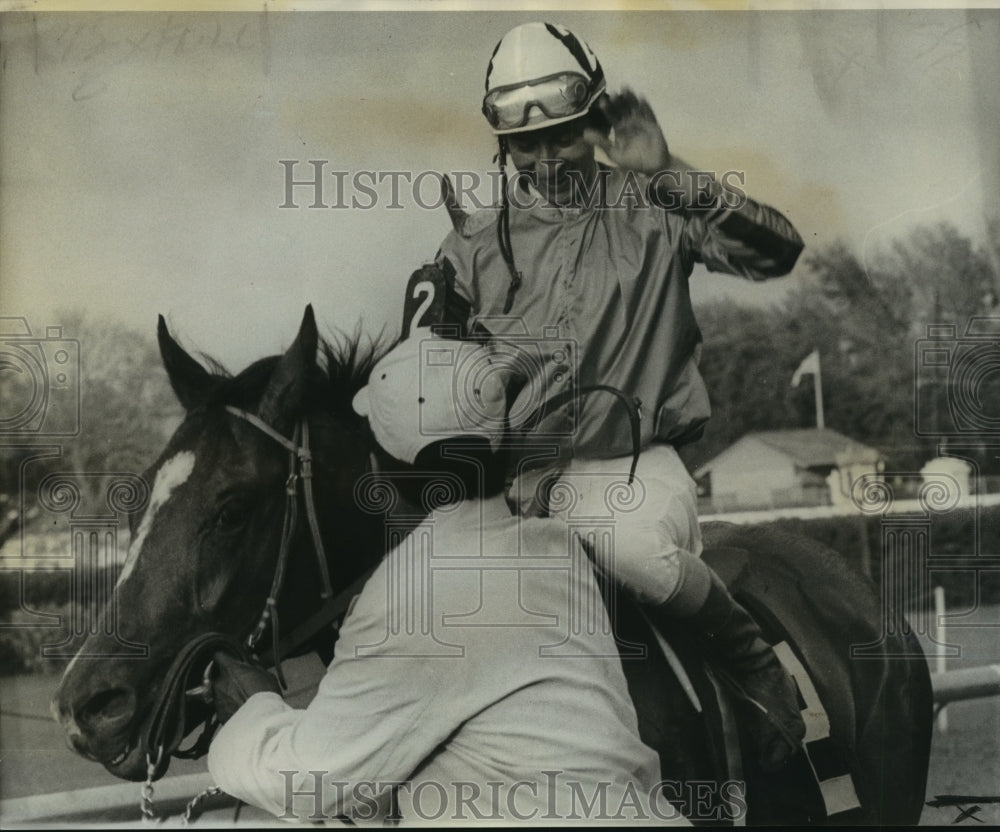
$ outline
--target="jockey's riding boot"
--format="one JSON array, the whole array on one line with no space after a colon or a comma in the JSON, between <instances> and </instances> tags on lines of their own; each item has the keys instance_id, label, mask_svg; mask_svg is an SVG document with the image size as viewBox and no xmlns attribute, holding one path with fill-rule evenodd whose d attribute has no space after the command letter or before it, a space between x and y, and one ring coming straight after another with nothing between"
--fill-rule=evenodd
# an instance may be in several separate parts
<instances>
[{"instance_id":1,"label":"jockey's riding boot","mask_svg":"<svg viewBox=\"0 0 1000 832\"><path fill-rule=\"evenodd\" d=\"M795 685L752 617L732 596L719 576L712 572L707 598L697 611L684 617L685 624L693 624L708 657L722 674L726 674L743 695L752 701L747 709L752 715L748 727L757 747L758 756L763 769L772 771L781 767L790 760L799 749L805 732Z\"/></svg>"}]
</instances>

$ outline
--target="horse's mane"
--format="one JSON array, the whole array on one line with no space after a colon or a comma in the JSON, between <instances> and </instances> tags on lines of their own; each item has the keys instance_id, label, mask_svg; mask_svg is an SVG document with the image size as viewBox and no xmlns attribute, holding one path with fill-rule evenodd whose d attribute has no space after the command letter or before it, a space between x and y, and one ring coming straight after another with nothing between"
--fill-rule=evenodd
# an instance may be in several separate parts
<instances>
[{"instance_id":1,"label":"horse's mane","mask_svg":"<svg viewBox=\"0 0 1000 832\"><path fill-rule=\"evenodd\" d=\"M372 369L379 359L397 343L398 339L386 339L383 334L365 340L359 331L349 336L341 335L334 340L320 339L315 374L306 392L306 407L322 407L332 415L355 418L352 406L353 397L367 382ZM258 360L234 376L220 363L210 356L201 355L202 360L217 383L212 396L212 403L249 407L259 401L281 357L275 354Z\"/></svg>"},{"instance_id":2,"label":"horse's mane","mask_svg":"<svg viewBox=\"0 0 1000 832\"><path fill-rule=\"evenodd\" d=\"M366 385L375 364L398 343L399 339L386 339L382 333L363 344L361 332L357 331L353 335L339 338L335 343L322 338L319 350L325 369L326 381L325 385L326 403L329 412L337 414L347 413L353 414L352 401L356 392Z\"/></svg>"}]
</instances>

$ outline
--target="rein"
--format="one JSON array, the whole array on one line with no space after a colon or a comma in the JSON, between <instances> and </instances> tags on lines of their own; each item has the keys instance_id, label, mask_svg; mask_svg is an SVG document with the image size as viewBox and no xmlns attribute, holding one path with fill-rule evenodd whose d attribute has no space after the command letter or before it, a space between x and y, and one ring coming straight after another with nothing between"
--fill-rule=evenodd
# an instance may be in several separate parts
<instances>
[{"instance_id":1,"label":"rein","mask_svg":"<svg viewBox=\"0 0 1000 832\"><path fill-rule=\"evenodd\" d=\"M153 715L148 732L147 747L152 754L147 758L148 778L153 780L164 772L169 755L184 759L196 759L207 753L209 741L216 725L213 712L205 721L205 729L192 746L183 750L178 747L186 734L187 700L196 696L204 696L210 689L210 663L205 669L202 687L188 692L184 688L191 672L205 656L225 650L245 662L250 659L249 651L242 643L230 636L215 632L210 632L197 637L186 644L175 658L165 678L165 682L153 708ZM164 749L170 747L176 748L164 756Z\"/></svg>"},{"instance_id":2,"label":"rein","mask_svg":"<svg viewBox=\"0 0 1000 832\"><path fill-rule=\"evenodd\" d=\"M257 659L266 665L272 663L282 689L288 688L281 666L281 658L302 644L345 612L374 569L369 569L336 596L333 592L315 506L309 424L304 417L296 426L293 438L289 440L252 413L226 405L229 414L248 422L289 451L289 473L285 483L285 512L277 561L270 589L258 622L245 641L217 632L202 634L185 645L169 668L164 685L154 706L146 741L147 755L147 776L142 793L142 812L145 819L152 820L153 781L164 773L170 756L194 760L205 755L218 724L214 710L202 720L202 733L188 749L179 749L180 744L187 732L187 699L198 699L211 704L213 655L222 649L245 661ZM302 481L303 500L321 581L320 595L324 605L283 640L280 636L277 607L298 522L298 485ZM203 670L202 684L187 690L188 676L208 656L209 660ZM257 657L255 648L269 625L271 630L271 647ZM188 808L187 819L200 796Z\"/></svg>"}]
</instances>

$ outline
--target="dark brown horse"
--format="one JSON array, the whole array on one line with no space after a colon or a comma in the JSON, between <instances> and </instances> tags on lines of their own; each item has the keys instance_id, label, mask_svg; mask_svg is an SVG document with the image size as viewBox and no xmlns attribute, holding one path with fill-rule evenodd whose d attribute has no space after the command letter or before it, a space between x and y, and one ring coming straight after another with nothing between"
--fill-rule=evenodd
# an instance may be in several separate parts
<instances>
[{"instance_id":1,"label":"dark brown horse","mask_svg":"<svg viewBox=\"0 0 1000 832\"><path fill-rule=\"evenodd\" d=\"M302 446L301 427L307 425L312 455L312 493L326 567L335 592L354 583L386 554L386 516L357 503L357 482L371 477L370 456L376 450L366 423L350 408L353 395L364 384L375 357L352 344L338 350L322 344L326 367L317 366L318 336L310 307L295 341L284 355L259 360L234 378L203 368L171 338L161 318L159 335L163 364L187 415L146 477L152 491L147 507L132 518L132 543L114 594L117 634L93 636L65 673L52 704L73 748L118 777L133 780L161 776L188 729L208 718L204 705L186 708L183 725L164 725L164 692L194 686L211 654L178 670L177 657L212 632L244 641L258 626L273 582L290 506L298 511L299 523L286 535L287 567L270 623L280 622L283 634L295 631L319 606L324 570L317 564L303 490L289 500L287 483L297 463L285 445ZM682 633L670 634L678 655L686 662L690 683L686 689L668 666L642 614L611 587L606 600L621 644L643 644L646 650L623 650L622 662L647 744L659 751L663 779L675 783L746 781L746 820L759 824L827 823L916 824L922 808L929 752L932 703L927 665L913 637L890 634L883 651L852 659L851 645L877 643L890 628L873 584L848 569L834 552L812 541L734 527L706 528L707 557L775 642L785 642L819 697L830 734L778 774L760 772L751 753L738 754L740 707L733 709ZM714 804L700 817L688 794L677 794L683 812L719 823L734 819ZM825 804L821 781L856 795L858 806ZM326 628L295 648L332 654L333 633ZM118 639L148 646L146 658L118 655ZM165 748L151 747L153 734L162 739Z\"/></svg>"}]
</instances>

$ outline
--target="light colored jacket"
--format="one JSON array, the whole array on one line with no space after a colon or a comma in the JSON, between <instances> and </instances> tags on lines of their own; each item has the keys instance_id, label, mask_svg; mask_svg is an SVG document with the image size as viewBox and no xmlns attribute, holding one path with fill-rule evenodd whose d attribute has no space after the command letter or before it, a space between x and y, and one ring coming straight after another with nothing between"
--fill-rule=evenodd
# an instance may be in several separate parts
<instances>
[{"instance_id":1,"label":"light colored jacket","mask_svg":"<svg viewBox=\"0 0 1000 832\"><path fill-rule=\"evenodd\" d=\"M224 791L277 816L305 820L313 815L330 818L343 814L361 821L388 808L392 782L407 784L396 791L403 817L418 821L437 810L440 797L447 803L438 821L489 819L548 821L568 818L603 790L612 814L630 788L643 803L659 782L659 757L639 739L638 725L607 616L589 560L569 539L565 525L552 521L511 517L501 497L449 506L431 514L373 573L343 624L334 659L307 709L297 711L272 692L254 694L220 730L209 749L208 768Z\"/></svg>"}]
</instances>

